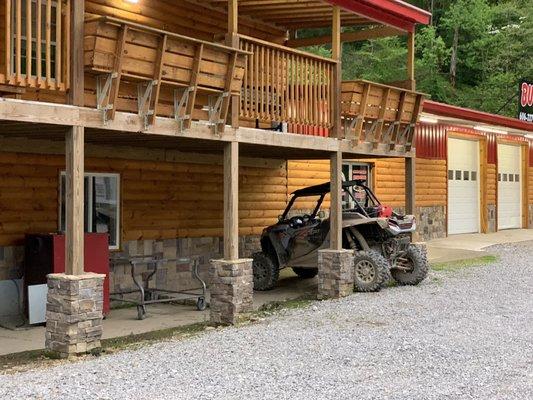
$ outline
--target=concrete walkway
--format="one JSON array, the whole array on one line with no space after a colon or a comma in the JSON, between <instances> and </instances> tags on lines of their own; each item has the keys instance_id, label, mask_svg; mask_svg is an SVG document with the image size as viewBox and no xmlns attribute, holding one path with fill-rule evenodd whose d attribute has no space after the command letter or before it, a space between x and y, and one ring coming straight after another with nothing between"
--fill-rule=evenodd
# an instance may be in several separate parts
<instances>
[{"instance_id":1,"label":"concrete walkway","mask_svg":"<svg viewBox=\"0 0 533 400\"><path fill-rule=\"evenodd\" d=\"M160 304L148 306L147 319L140 321L136 319L137 313L136 308L129 308L113 310L104 322L104 339L144 333L152 331L178 327L189 324L208 321L210 311L198 312L194 306L184 305ZM482 250L488 246L501 243L510 243L533 240L533 230L511 230L490 234L479 234L457 235L428 242L428 257L431 263L447 262L465 259L477 258L489 254ZM316 279L302 281L289 269L284 269L281 274L279 285L272 291L254 293L254 306L258 309L261 305L274 301L280 301L297 298L307 294L311 295L316 292ZM44 326L38 326L16 331L0 328L0 355L44 348Z\"/></svg>"},{"instance_id":2,"label":"concrete walkway","mask_svg":"<svg viewBox=\"0 0 533 400\"><path fill-rule=\"evenodd\" d=\"M507 243L514 243L533 240L533 229L517 229L515 230L505 230L494 233L486 234L468 234L452 235L446 238L438 239L433 240L427 243L428 257L431 263L435 263L450 262L459 260L477 258L488 254L484 249L493 245Z\"/></svg>"}]
</instances>

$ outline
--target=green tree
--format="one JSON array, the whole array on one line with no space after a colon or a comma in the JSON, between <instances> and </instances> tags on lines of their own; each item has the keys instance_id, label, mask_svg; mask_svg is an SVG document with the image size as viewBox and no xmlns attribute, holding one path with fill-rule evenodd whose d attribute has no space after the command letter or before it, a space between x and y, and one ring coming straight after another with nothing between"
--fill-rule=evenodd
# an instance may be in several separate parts
<instances>
[{"instance_id":1,"label":"green tree","mask_svg":"<svg viewBox=\"0 0 533 400\"><path fill-rule=\"evenodd\" d=\"M442 28L444 28L449 38L451 35L451 52L449 73L452 86L455 87L457 83L458 68L463 68L461 75L464 81L470 82L470 78L475 76L479 66L473 60L476 54L472 54L472 47L475 47L475 42L481 39L488 34L488 29L490 25L490 8L486 0L457 0L445 14L441 21Z\"/></svg>"},{"instance_id":2,"label":"green tree","mask_svg":"<svg viewBox=\"0 0 533 400\"><path fill-rule=\"evenodd\" d=\"M451 51L446 45L441 37L437 35L436 28L432 26L421 28L416 37L416 70L417 90L430 94L434 100L447 102L451 93L451 89L446 73L442 72L449 61Z\"/></svg>"}]
</instances>

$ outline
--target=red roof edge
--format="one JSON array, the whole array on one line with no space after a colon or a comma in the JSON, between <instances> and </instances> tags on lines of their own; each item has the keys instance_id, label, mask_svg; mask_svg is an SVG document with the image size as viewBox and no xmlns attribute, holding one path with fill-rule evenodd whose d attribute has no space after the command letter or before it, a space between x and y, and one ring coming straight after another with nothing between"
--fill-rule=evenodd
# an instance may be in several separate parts
<instances>
[{"instance_id":1,"label":"red roof edge","mask_svg":"<svg viewBox=\"0 0 533 400\"><path fill-rule=\"evenodd\" d=\"M405 31L413 32L416 24L429 24L431 13L399 0L325 0L330 3L341 7L347 10L375 21L387 25L392 26Z\"/></svg>"},{"instance_id":2,"label":"red roof edge","mask_svg":"<svg viewBox=\"0 0 533 400\"><path fill-rule=\"evenodd\" d=\"M533 123L531 123L514 118L507 117L480 111L451 105L428 100L426 100L423 107L423 111L432 114L462 119L510 128L529 132L533 132Z\"/></svg>"}]
</instances>

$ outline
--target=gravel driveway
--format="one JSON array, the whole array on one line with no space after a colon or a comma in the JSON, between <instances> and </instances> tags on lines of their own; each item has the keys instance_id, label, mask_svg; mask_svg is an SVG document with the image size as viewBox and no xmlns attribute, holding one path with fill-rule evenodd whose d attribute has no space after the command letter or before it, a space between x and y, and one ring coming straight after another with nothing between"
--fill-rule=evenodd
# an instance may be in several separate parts
<instances>
[{"instance_id":1,"label":"gravel driveway","mask_svg":"<svg viewBox=\"0 0 533 400\"><path fill-rule=\"evenodd\" d=\"M162 343L95 359L43 370L0 376L0 398L9 399L307 399L533 399L533 242L495 247L491 250L500 254L502 260L494 265L468 268L460 271L433 273L421 286L390 288L375 294L356 294L340 301L318 302L306 309L289 311L256 324L207 332L196 338Z\"/></svg>"}]
</instances>

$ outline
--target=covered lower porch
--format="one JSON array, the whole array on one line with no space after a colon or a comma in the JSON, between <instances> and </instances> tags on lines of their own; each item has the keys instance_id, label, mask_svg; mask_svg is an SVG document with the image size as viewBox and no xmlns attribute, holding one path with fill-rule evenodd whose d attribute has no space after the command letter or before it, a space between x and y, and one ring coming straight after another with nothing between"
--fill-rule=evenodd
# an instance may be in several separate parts
<instances>
[{"instance_id":1,"label":"covered lower porch","mask_svg":"<svg viewBox=\"0 0 533 400\"><path fill-rule=\"evenodd\" d=\"M402 155L407 152L380 148L364 142L354 145L353 141L293 134L280 135L274 132L251 128L227 129L222 136L213 135L211 127L196 123L186 134L178 134L170 127L178 122L162 119L156 130L149 133L136 129L143 122L124 113L117 113L115 120L103 126L103 122L92 118L92 110L68 106L37 104L7 99L0 102L0 109L10 108L0 132L2 146L1 159L4 169L2 176L6 187L1 200L2 230L0 236L3 243L15 243L19 249L23 246L24 234L62 231L66 238L65 269L67 280L85 279L87 272L84 263L84 235L87 225L86 176L118 176L116 207L119 211L107 232L111 235L110 256L154 255L171 251L175 262L166 272L155 276L155 284L176 283L186 275L185 283L191 283L191 268L196 261L201 267L201 273L212 289L218 282L221 301L216 316L212 290L210 312L212 323L237 323L240 316L252 310L251 254L259 248L258 238L264 227L274 223L287 202L286 161L293 159L329 159L334 183L330 211L332 230L332 250L341 251L341 215L340 182L343 157L357 158ZM111 284L112 290L125 284L128 271L114 270ZM414 194L414 163L410 160L407 165L407 193ZM222 272L217 283L209 272L213 258L220 260ZM92 306L101 307L102 288L96 288ZM102 310L88 310L97 320ZM63 318L54 311L46 317ZM37 216L31 220L24 220L28 215ZM277 295L273 293L264 296L271 299ZM90 331L101 332L101 326ZM52 321L57 327L60 319Z\"/></svg>"}]
</instances>

